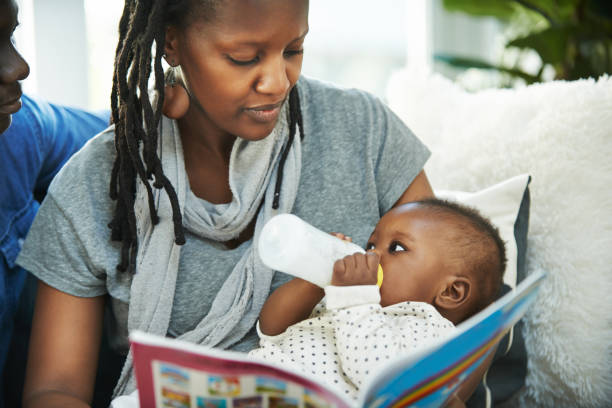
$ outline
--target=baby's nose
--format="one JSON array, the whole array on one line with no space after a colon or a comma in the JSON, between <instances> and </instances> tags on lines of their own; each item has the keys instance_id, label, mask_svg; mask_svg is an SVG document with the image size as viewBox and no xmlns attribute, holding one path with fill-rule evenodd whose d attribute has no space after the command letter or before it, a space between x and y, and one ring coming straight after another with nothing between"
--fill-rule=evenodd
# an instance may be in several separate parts
<instances>
[{"instance_id":1,"label":"baby's nose","mask_svg":"<svg viewBox=\"0 0 612 408\"><path fill-rule=\"evenodd\" d=\"M366 253L367 252L370 253L374 253L379 254L379 249L374 247L374 248L367 249Z\"/></svg>"},{"instance_id":2,"label":"baby's nose","mask_svg":"<svg viewBox=\"0 0 612 408\"><path fill-rule=\"evenodd\" d=\"M370 249L366 252L368 253L375 254L378 258L380 261L381 255L381 254L378 249Z\"/></svg>"}]
</instances>

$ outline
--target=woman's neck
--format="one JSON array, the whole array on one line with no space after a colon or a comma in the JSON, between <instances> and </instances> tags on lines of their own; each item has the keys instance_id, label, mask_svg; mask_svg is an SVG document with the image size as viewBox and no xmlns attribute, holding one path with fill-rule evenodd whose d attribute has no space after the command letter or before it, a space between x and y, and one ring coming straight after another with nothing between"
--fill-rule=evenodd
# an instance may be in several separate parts
<instances>
[{"instance_id":1,"label":"woman's neck","mask_svg":"<svg viewBox=\"0 0 612 408\"><path fill-rule=\"evenodd\" d=\"M213 203L222 203L231 202L232 196L229 186L229 161L235 137L212 125L209 119L191 107L186 115L178 121L183 149L185 167L192 191L196 196Z\"/></svg>"},{"instance_id":2,"label":"woman's neck","mask_svg":"<svg viewBox=\"0 0 612 408\"><path fill-rule=\"evenodd\" d=\"M202 157L222 159L226 160L229 165L229 157L236 137L220 129L211 122L204 112L202 112L192 104L184 117L178 120L178 124L184 151L194 150Z\"/></svg>"}]
</instances>

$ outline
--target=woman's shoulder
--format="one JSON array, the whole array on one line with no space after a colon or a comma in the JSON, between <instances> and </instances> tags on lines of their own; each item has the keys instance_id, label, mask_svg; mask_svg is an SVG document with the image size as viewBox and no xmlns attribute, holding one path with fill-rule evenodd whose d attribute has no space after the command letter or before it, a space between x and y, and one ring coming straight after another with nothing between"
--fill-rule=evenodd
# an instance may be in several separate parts
<instances>
[{"instance_id":1,"label":"woman's shoulder","mask_svg":"<svg viewBox=\"0 0 612 408\"><path fill-rule=\"evenodd\" d=\"M343 127L357 128L363 131L367 129L378 129L386 120L388 113L388 108L378 97L364 90L353 88L347 88L327 82L302 76L297 84L300 94L301 107L306 121L313 125L320 125L330 130L336 125Z\"/></svg>"},{"instance_id":2,"label":"woman's shoulder","mask_svg":"<svg viewBox=\"0 0 612 408\"><path fill-rule=\"evenodd\" d=\"M329 104L339 106L349 104L368 104L383 105L382 101L376 96L367 91L356 88L344 87L333 83L318 79L311 78L306 76L301 76L298 84L298 88L303 96L301 95L308 108L311 103L319 104L325 102Z\"/></svg>"},{"instance_id":3,"label":"woman's shoulder","mask_svg":"<svg viewBox=\"0 0 612 408\"><path fill-rule=\"evenodd\" d=\"M115 157L114 134L114 126L111 126L91 139L76 153L70 158L54 179L49 188L49 193L59 203L69 200L73 200L86 197L92 197L103 200L105 196L108 196L111 171Z\"/></svg>"}]
</instances>

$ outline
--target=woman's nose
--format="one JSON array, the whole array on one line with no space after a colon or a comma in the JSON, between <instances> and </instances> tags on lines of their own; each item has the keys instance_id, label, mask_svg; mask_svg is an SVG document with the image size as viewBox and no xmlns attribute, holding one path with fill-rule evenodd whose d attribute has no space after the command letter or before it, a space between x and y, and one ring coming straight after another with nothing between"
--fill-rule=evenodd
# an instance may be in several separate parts
<instances>
[{"instance_id":1,"label":"woman's nose","mask_svg":"<svg viewBox=\"0 0 612 408\"><path fill-rule=\"evenodd\" d=\"M291 85L289 80L287 64L284 58L280 57L275 57L266 62L263 66L261 73L256 85L256 90L261 93L283 97L286 95Z\"/></svg>"}]
</instances>

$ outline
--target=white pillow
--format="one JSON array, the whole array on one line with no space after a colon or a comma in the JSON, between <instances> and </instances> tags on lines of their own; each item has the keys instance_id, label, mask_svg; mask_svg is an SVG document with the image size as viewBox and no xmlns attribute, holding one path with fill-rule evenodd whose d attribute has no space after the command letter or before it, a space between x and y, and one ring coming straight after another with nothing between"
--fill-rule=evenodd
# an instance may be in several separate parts
<instances>
[{"instance_id":1,"label":"white pillow","mask_svg":"<svg viewBox=\"0 0 612 408\"><path fill-rule=\"evenodd\" d=\"M503 181L479 191L471 192L444 190L436 190L435 195L439 198L453 200L477 209L482 215L486 217L499 229L500 235L505 244L507 261L506 269L504 275L504 283L515 289L517 281L517 262L518 250L514 232L514 228L525 191L528 186L530 177L527 173Z\"/></svg>"}]
</instances>

